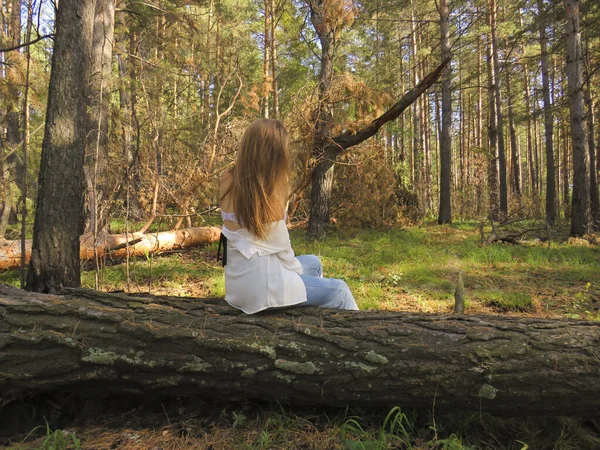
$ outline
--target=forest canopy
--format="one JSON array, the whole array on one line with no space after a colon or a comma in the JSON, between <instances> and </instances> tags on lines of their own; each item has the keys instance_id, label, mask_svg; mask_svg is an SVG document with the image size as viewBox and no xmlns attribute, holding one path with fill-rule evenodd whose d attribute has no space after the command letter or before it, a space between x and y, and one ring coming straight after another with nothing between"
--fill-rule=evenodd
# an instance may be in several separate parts
<instances>
[{"instance_id":1,"label":"forest canopy","mask_svg":"<svg viewBox=\"0 0 600 450\"><path fill-rule=\"evenodd\" d=\"M302 225L315 215L315 176L321 163L332 156L318 146L335 136L351 135L372 123L451 54L452 60L438 81L394 120L385 123L374 137L335 155L333 168L323 168L323 177L332 177L332 192L324 194L328 209L311 230L319 234L332 218L346 226L374 226L417 220L440 213L440 222L451 222L452 216L502 220L512 217L543 217L549 224L578 215L573 235L591 231L598 219L598 129L595 125L600 109L597 77L600 9L593 1L580 7L578 2L473 1L343 0L222 0L188 1L156 0L149 2L101 0L96 1L90 75L86 108L90 114L85 150L85 227L103 229L115 218L144 221L161 216L175 228L202 224L202 214L215 208L217 179L233 162L242 131L255 117L280 117L292 133L295 170L291 220ZM0 175L0 237L17 238L17 220L34 208L55 31L55 2L40 0L8 0L1 4L0 51ZM578 24L573 36L582 51L570 59L568 20L569 4L576 4ZM573 128L571 89L582 93L581 127ZM577 61L581 86L571 88L567 66Z\"/></svg>"}]
</instances>

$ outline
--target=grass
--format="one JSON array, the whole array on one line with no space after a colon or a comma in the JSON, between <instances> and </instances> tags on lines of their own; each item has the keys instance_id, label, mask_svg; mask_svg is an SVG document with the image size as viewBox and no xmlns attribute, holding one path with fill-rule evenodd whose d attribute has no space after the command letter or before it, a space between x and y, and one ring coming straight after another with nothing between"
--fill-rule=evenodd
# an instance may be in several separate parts
<instances>
[{"instance_id":1,"label":"grass","mask_svg":"<svg viewBox=\"0 0 600 450\"><path fill-rule=\"evenodd\" d=\"M293 408L276 405L241 404L221 405L188 399L129 408L123 407L99 417L76 421L64 429L54 429L39 427L26 437L14 441L7 448L15 450L52 449L58 450L79 448L144 450L156 448L168 449L261 450L273 449L392 450L524 450L545 449L578 450L600 448L598 423L561 417L527 418L499 418L484 414L458 412L433 415L432 411L406 411L397 406L389 410L301 408Z\"/></svg>"},{"instance_id":2,"label":"grass","mask_svg":"<svg viewBox=\"0 0 600 450\"><path fill-rule=\"evenodd\" d=\"M481 246L476 222L464 222L454 226L426 226L404 229L336 231L319 240L310 240L302 230L292 230L291 237L296 254L313 253L321 257L326 275L346 279L361 308L447 313L452 310L457 271L463 272L468 314L500 314L600 320L600 248L573 242L528 243L519 246L504 244ZM179 449L207 448L220 449L422 449L426 450L513 449L583 449L600 448L600 425L592 420L584 421L559 417L502 419L482 414L414 412L396 408L389 411L359 410L312 410L256 405L219 406L218 410L198 410L198 405L175 406L157 411L109 412L96 423L74 423L67 433L48 432L45 436L31 437L24 443L13 443L13 449L33 449L66 436L77 436L83 448L107 448L147 449L153 447ZM215 258L217 247L216 243L207 247L181 253L135 258L127 265L121 262L106 261L100 272L100 289L202 297L222 297L224 293L223 269ZM93 268L86 263L82 272L82 285L93 288L95 275ZM19 271L0 272L0 283L19 285ZM75 448L72 438L65 441L66 448Z\"/></svg>"},{"instance_id":3,"label":"grass","mask_svg":"<svg viewBox=\"0 0 600 450\"><path fill-rule=\"evenodd\" d=\"M327 275L346 278L362 308L399 309L410 311L449 312L452 308L457 271L463 271L467 301L470 313L498 313L541 314L547 317L569 317L573 312L576 298L580 298L578 315L582 318L597 319L600 306L600 283L596 280L600 269L600 253L597 247L574 246L568 243L536 244L512 245L508 244L480 245L477 223L454 226L427 226L408 229L364 230L352 234L339 232L318 241L307 239L302 231L292 232L292 240L297 253L314 253L322 257Z\"/></svg>"},{"instance_id":4,"label":"grass","mask_svg":"<svg viewBox=\"0 0 600 450\"><path fill-rule=\"evenodd\" d=\"M538 315L549 317L600 319L600 251L598 247L577 245L568 242L534 243L520 245L500 244L481 246L476 222L462 222L455 226L425 226L406 229L364 230L353 232L332 232L321 240L310 240L303 230L292 230L291 237L296 254L314 253L321 257L326 276L343 278L348 282L361 308L432 312L451 312L457 272L462 270L468 307L467 313ZM222 297L225 293L222 268L215 258L217 242L208 247L182 253L135 258L130 261L128 281L126 265L107 260L100 271L99 285L102 290L129 290L133 292L150 292L171 295ZM82 272L82 286L94 288L95 273L87 263ZM0 272L0 282L15 285L20 284L18 271ZM114 223L114 230L124 224Z\"/></svg>"}]
</instances>

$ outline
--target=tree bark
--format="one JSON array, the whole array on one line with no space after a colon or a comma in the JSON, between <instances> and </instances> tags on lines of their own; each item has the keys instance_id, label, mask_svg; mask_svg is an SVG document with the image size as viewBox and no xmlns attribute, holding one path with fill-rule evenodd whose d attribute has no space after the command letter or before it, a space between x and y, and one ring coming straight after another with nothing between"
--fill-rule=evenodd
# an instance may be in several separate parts
<instances>
[{"instance_id":1,"label":"tree bark","mask_svg":"<svg viewBox=\"0 0 600 450\"><path fill-rule=\"evenodd\" d=\"M520 161L519 156L520 154L517 141L517 135L514 120L514 96L511 87L511 79L512 73L508 70L508 66L506 66L506 85L508 105L507 108L508 115L511 155L511 191L520 201L521 193Z\"/></svg>"},{"instance_id":2,"label":"tree bark","mask_svg":"<svg viewBox=\"0 0 600 450\"><path fill-rule=\"evenodd\" d=\"M318 93L318 104L314 119L314 133L312 147L312 155L315 161L315 166L312 176L310 215L308 229L310 234L314 236L322 235L329 223L330 202L332 187L334 165L328 154L326 148L330 143L333 124L333 115L332 106L329 100L329 92L333 77L333 64L335 31L331 23L326 20L325 7L323 0L316 0L309 3L311 21L317 34L321 47Z\"/></svg>"},{"instance_id":3,"label":"tree bark","mask_svg":"<svg viewBox=\"0 0 600 450\"><path fill-rule=\"evenodd\" d=\"M2 103L2 109L0 113L0 238L3 238L7 229L11 212L14 205L11 181L16 181L19 188L23 189L20 176L23 172L22 164L17 156L17 149L21 140L21 136L19 124L19 101L21 94L22 77L19 68L19 52L16 49L0 53L0 62L4 63L0 72L4 88ZM6 6L1 5L0 38L3 47L14 47L18 49L21 41L21 27L20 0L6 0Z\"/></svg>"},{"instance_id":4,"label":"tree bark","mask_svg":"<svg viewBox=\"0 0 600 450\"><path fill-rule=\"evenodd\" d=\"M115 7L114 0L96 0L91 57L90 82L90 92L88 98L89 121L88 144L89 149L86 160L86 171L90 175L86 177L89 203L83 212L89 214L85 229L90 232L95 233L104 228L107 218L100 216L101 204L107 201L110 191L108 178L109 158L109 128L108 124L111 86L112 62L115 20Z\"/></svg>"},{"instance_id":5,"label":"tree bark","mask_svg":"<svg viewBox=\"0 0 600 450\"><path fill-rule=\"evenodd\" d=\"M452 219L451 208L451 132L452 120L451 87L452 69L449 63L444 70L444 77L442 81L442 124L440 136L440 199L438 223L443 224L451 223ZM449 8L446 0L440 0L439 5L442 61L450 58L449 27Z\"/></svg>"},{"instance_id":6,"label":"tree bark","mask_svg":"<svg viewBox=\"0 0 600 450\"><path fill-rule=\"evenodd\" d=\"M498 130L496 120L496 108L494 92L494 86L493 55L492 56L493 48L489 40L486 47L487 55L488 100L488 174L489 196L489 215L492 220L497 220L499 217L499 193L498 170Z\"/></svg>"},{"instance_id":7,"label":"tree bark","mask_svg":"<svg viewBox=\"0 0 600 450\"><path fill-rule=\"evenodd\" d=\"M524 86L524 92L527 122L527 162L526 166L529 174L528 178L529 184L529 193L535 201L538 196L538 192L537 188L538 182L534 165L532 130L532 117L531 110L532 112L531 101L529 79L528 64L523 64Z\"/></svg>"},{"instance_id":8,"label":"tree bark","mask_svg":"<svg viewBox=\"0 0 600 450\"><path fill-rule=\"evenodd\" d=\"M568 90L573 158L573 187L571 215L571 235L582 235L589 231L590 224L589 167L588 153L586 147L586 129L584 117L585 113L583 89L583 81L582 52L579 19L579 0L563 0L566 13L567 64Z\"/></svg>"},{"instance_id":9,"label":"tree bark","mask_svg":"<svg viewBox=\"0 0 600 450\"><path fill-rule=\"evenodd\" d=\"M546 163L546 221L548 225L553 225L556 219L556 191L555 170L553 136L553 121L552 106L550 98L549 66L548 61L547 45L546 22L543 0L538 0L539 28L539 38L541 53L541 67L543 99L545 137Z\"/></svg>"},{"instance_id":10,"label":"tree bark","mask_svg":"<svg viewBox=\"0 0 600 450\"><path fill-rule=\"evenodd\" d=\"M507 178L504 132L504 122L502 110L501 87L500 69L498 53L497 24L497 4L496 0L489 0L489 13L491 49L493 62L494 82L493 87L495 98L495 104L497 143L497 151L499 175L499 192L500 208L499 212L502 218L506 218L508 214Z\"/></svg>"},{"instance_id":11,"label":"tree bark","mask_svg":"<svg viewBox=\"0 0 600 450\"><path fill-rule=\"evenodd\" d=\"M264 5L264 30L263 53L263 75L262 98L262 114L264 118L269 118L270 106L269 108L270 101L269 103L270 92L272 88L272 83L270 79L270 72L271 57L270 53L272 49L271 41L272 37L271 32L271 22L273 19L272 12L270 6L270 0L264 0L263 7Z\"/></svg>"},{"instance_id":12,"label":"tree bark","mask_svg":"<svg viewBox=\"0 0 600 450\"><path fill-rule=\"evenodd\" d=\"M36 294L0 285L0 406L18 398L52 391L86 393L101 396L120 394L217 397L222 400L245 399L308 405L383 407L396 404L405 408L466 409L514 416L540 414L583 415L596 414L600 405L600 361L597 350L600 343L600 324L596 322L478 316L432 315L377 311L354 312L300 308L246 315L226 305L222 299L201 299L101 293L76 289L63 296Z\"/></svg>"},{"instance_id":13,"label":"tree bark","mask_svg":"<svg viewBox=\"0 0 600 450\"><path fill-rule=\"evenodd\" d=\"M128 252L130 256L143 256L209 244L218 240L220 235L220 227L197 227L174 231L169 231L153 233L135 233L110 235L100 231L95 240L92 232L80 237L80 260L93 260L97 256L117 259L125 257ZM20 264L21 246L20 241L12 241L0 240L0 270L18 268ZM25 265L29 262L31 254L31 240L25 240Z\"/></svg>"},{"instance_id":14,"label":"tree bark","mask_svg":"<svg viewBox=\"0 0 600 450\"><path fill-rule=\"evenodd\" d=\"M60 0L56 17L56 35L48 97L45 133L42 148L37 205L34 224L33 249L27 279L27 288L39 292L51 292L63 286L80 286L79 241L82 205L83 170L87 120L86 101L95 4L94 0Z\"/></svg>"}]
</instances>

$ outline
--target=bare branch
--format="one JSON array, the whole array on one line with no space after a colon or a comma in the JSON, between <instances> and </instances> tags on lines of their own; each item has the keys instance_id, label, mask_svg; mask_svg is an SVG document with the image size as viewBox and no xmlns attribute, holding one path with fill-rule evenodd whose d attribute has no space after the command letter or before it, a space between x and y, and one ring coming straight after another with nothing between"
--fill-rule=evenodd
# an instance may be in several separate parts
<instances>
[{"instance_id":1,"label":"bare branch","mask_svg":"<svg viewBox=\"0 0 600 450\"><path fill-rule=\"evenodd\" d=\"M353 134L343 134L333 138L333 143L331 147L335 148L338 154L351 147L357 145L376 134L379 129L386 123L399 117L401 113L419 98L425 91L431 87L440 76L446 66L450 62L449 58L444 61L433 71L426 76L418 85L407 92L401 99L382 115L373 121L366 127Z\"/></svg>"},{"instance_id":2,"label":"bare branch","mask_svg":"<svg viewBox=\"0 0 600 450\"><path fill-rule=\"evenodd\" d=\"M4 48L0 48L0 52L8 52L32 45L42 40L49 38L54 38L54 34L46 34L48 35L43 35L31 41L24 43L11 47Z\"/></svg>"}]
</instances>

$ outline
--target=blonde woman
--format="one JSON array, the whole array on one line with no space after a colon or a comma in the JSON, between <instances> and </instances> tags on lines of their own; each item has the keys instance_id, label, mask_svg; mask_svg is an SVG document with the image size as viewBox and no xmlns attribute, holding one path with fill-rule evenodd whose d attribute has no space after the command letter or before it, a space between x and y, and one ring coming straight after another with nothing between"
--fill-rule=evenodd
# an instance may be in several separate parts
<instances>
[{"instance_id":1,"label":"blonde woman","mask_svg":"<svg viewBox=\"0 0 600 450\"><path fill-rule=\"evenodd\" d=\"M223 221L222 234L226 239L225 260L225 301L249 315L268 308L297 305L358 310L356 303L346 283L339 279L323 278L321 262L315 255L304 255L296 258L292 249L286 223L286 209L290 186L290 173L291 169L288 134L280 120L258 119L249 126L242 139L235 167L223 175L220 185L220 204Z\"/></svg>"}]
</instances>

